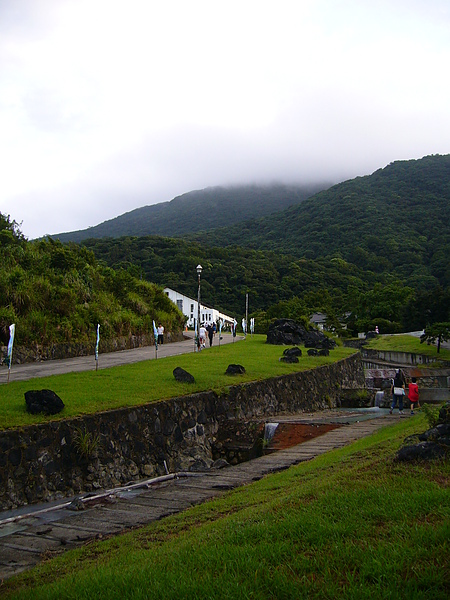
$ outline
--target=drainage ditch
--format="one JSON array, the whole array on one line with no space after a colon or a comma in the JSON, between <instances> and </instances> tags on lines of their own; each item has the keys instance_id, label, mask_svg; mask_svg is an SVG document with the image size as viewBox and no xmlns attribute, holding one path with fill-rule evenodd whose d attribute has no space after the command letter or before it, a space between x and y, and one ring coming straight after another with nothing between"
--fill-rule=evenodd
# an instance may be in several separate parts
<instances>
[{"instance_id":1,"label":"drainage ditch","mask_svg":"<svg viewBox=\"0 0 450 600\"><path fill-rule=\"evenodd\" d=\"M220 431L220 436L213 445L212 450L213 460L224 459L231 465L235 465L297 445L315 438L342 426L342 423L329 423L323 424L299 422L284 422L230 424Z\"/></svg>"}]
</instances>

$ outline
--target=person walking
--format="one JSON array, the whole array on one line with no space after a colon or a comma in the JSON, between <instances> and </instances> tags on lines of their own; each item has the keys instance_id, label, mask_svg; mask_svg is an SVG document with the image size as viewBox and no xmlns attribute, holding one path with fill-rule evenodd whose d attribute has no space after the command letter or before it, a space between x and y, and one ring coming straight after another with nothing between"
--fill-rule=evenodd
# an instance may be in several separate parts
<instances>
[{"instance_id":1,"label":"person walking","mask_svg":"<svg viewBox=\"0 0 450 600\"><path fill-rule=\"evenodd\" d=\"M214 331L213 327L211 323L209 323L207 327L209 342L210 347L211 347L213 343Z\"/></svg>"},{"instance_id":2,"label":"person walking","mask_svg":"<svg viewBox=\"0 0 450 600\"><path fill-rule=\"evenodd\" d=\"M419 390L417 382L416 384L416 379L417 378L413 377L408 387L408 394L409 400L411 404L410 409L411 407L411 415L415 414L414 413L414 409L416 405L416 403L418 407L419 397Z\"/></svg>"},{"instance_id":3,"label":"person walking","mask_svg":"<svg viewBox=\"0 0 450 600\"><path fill-rule=\"evenodd\" d=\"M157 331L158 336L157 341L158 345L162 345L164 340L164 326L163 328L162 324L159 324Z\"/></svg>"},{"instance_id":4,"label":"person walking","mask_svg":"<svg viewBox=\"0 0 450 600\"><path fill-rule=\"evenodd\" d=\"M203 324L202 326L201 324L199 331L200 350L205 348L206 346L206 329Z\"/></svg>"},{"instance_id":5,"label":"person walking","mask_svg":"<svg viewBox=\"0 0 450 600\"><path fill-rule=\"evenodd\" d=\"M403 374L400 368L399 368L396 373L392 383L391 390L392 398L393 398L391 407L389 411L391 415L398 402L399 410L399 415L403 414L403 398L405 394L405 379Z\"/></svg>"}]
</instances>

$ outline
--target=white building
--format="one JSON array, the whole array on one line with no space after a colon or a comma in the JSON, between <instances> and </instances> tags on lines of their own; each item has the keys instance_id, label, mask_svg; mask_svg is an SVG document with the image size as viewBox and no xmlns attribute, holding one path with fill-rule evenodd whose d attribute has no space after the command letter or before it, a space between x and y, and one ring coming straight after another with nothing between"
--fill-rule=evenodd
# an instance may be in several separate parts
<instances>
[{"instance_id":1,"label":"white building","mask_svg":"<svg viewBox=\"0 0 450 600\"><path fill-rule=\"evenodd\" d=\"M193 327L197 319L198 311L198 301L188 297L176 291L166 287L164 288L164 292L169 298L187 318L187 323L188 327ZM223 321L224 325L229 327L234 321L233 317L224 314L215 309L206 306L202 304L200 306L200 319L201 323L212 323L221 320Z\"/></svg>"}]
</instances>

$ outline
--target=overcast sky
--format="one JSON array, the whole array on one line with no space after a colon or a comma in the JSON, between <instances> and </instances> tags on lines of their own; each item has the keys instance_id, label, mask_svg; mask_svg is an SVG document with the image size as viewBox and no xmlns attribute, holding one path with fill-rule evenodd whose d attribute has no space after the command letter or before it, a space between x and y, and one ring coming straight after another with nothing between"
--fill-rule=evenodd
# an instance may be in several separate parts
<instances>
[{"instance_id":1,"label":"overcast sky","mask_svg":"<svg viewBox=\"0 0 450 600\"><path fill-rule=\"evenodd\" d=\"M179 194L209 186L261 182L338 181L370 173L396 160L450 153L450 0L199 0L0 0L0 211L22 224L21 229L28 238L86 228L144 205L170 200Z\"/></svg>"}]
</instances>

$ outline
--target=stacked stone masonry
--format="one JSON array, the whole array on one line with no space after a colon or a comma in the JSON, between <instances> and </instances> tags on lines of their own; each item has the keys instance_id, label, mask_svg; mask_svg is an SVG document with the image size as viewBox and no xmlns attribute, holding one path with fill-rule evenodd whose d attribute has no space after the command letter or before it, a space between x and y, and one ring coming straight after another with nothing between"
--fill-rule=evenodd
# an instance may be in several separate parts
<instances>
[{"instance_id":1,"label":"stacked stone masonry","mask_svg":"<svg viewBox=\"0 0 450 600\"><path fill-rule=\"evenodd\" d=\"M364 388L364 373L359 353L347 359L311 370L262 381L232 386L225 392L220 394L210 391L131 408L122 409L0 432L0 509L5 510L29 504L53 500L102 489L108 489L164 473L167 466L170 472L193 470L198 462L208 465L212 464L212 447L221 427L235 421L265 420L276 415L318 410L336 407L345 388Z\"/></svg>"}]
</instances>

